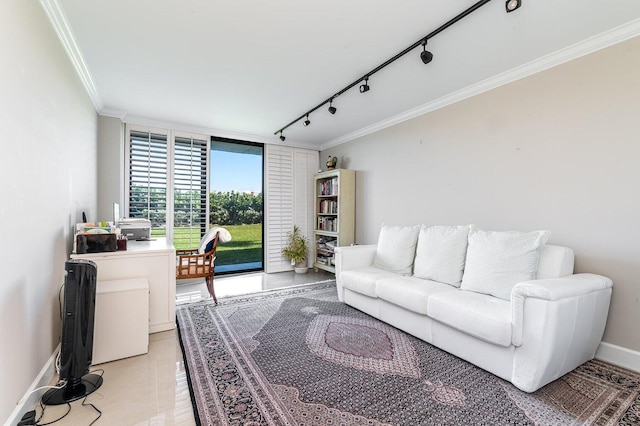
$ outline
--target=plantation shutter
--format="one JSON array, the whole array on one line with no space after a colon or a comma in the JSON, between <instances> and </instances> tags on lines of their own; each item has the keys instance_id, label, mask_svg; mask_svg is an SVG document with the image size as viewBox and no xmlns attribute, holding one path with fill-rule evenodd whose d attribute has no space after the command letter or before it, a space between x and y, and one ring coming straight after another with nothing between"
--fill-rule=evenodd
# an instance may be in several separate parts
<instances>
[{"instance_id":1,"label":"plantation shutter","mask_svg":"<svg viewBox=\"0 0 640 426\"><path fill-rule=\"evenodd\" d=\"M265 152L265 263L265 271L268 273L284 271L292 269L291 263L282 257L281 251L287 242L287 233L293 230L294 225L298 226L312 244L313 238L313 176L317 170L318 164L318 152L316 151L273 145L265 145Z\"/></svg>"},{"instance_id":2,"label":"plantation shutter","mask_svg":"<svg viewBox=\"0 0 640 426\"><path fill-rule=\"evenodd\" d=\"M208 192L207 184L208 144L206 138L185 137L176 135L174 139L173 174L173 239L175 247L181 249L198 248L201 238L207 232Z\"/></svg>"},{"instance_id":3,"label":"plantation shutter","mask_svg":"<svg viewBox=\"0 0 640 426\"><path fill-rule=\"evenodd\" d=\"M301 149L294 149L294 224L300 228L302 234L308 238L310 251L313 252L314 239L313 235L314 223L314 207L313 203L314 191L314 174L318 171L319 153L316 151ZM306 261L310 264L312 257L310 252Z\"/></svg>"},{"instance_id":4,"label":"plantation shutter","mask_svg":"<svg viewBox=\"0 0 640 426\"><path fill-rule=\"evenodd\" d=\"M278 272L292 269L291 264L282 257L281 250L286 244L286 234L293 229L294 222L293 169L293 149L289 147L283 147L275 145L265 145L265 186L266 190L265 199L265 260L264 265L266 273Z\"/></svg>"},{"instance_id":5,"label":"plantation shutter","mask_svg":"<svg viewBox=\"0 0 640 426\"><path fill-rule=\"evenodd\" d=\"M154 232L154 235L164 235L164 230L166 226L167 208L167 191L168 141L167 134L130 130L128 144L128 193L127 197L128 209L128 216L134 218L144 218L150 220L152 229L162 230Z\"/></svg>"}]
</instances>

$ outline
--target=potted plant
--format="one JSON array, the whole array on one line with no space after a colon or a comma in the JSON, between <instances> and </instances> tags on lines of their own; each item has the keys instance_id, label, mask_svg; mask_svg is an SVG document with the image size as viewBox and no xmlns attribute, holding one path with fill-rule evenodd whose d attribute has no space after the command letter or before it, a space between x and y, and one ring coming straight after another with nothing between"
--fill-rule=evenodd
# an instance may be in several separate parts
<instances>
[{"instance_id":1,"label":"potted plant","mask_svg":"<svg viewBox=\"0 0 640 426\"><path fill-rule=\"evenodd\" d=\"M293 231L287 234L288 241L287 246L282 249L282 254L286 259L291 261L291 263L294 267L296 273L306 273L308 268L306 262L308 250L308 239L300 233L300 229L296 226L294 226Z\"/></svg>"}]
</instances>

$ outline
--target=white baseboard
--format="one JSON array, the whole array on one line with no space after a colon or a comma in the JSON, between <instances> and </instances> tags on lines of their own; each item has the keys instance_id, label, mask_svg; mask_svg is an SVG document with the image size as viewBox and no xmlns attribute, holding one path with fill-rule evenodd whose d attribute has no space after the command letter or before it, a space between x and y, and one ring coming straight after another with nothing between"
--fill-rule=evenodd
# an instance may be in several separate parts
<instances>
[{"instance_id":1,"label":"white baseboard","mask_svg":"<svg viewBox=\"0 0 640 426\"><path fill-rule=\"evenodd\" d=\"M640 372L640 352L635 351L605 342L601 342L596 352L595 357L596 359L610 363L633 371Z\"/></svg>"},{"instance_id":2,"label":"white baseboard","mask_svg":"<svg viewBox=\"0 0 640 426\"><path fill-rule=\"evenodd\" d=\"M27 412L33 410L38 403L44 391L33 392L34 390L44 386L48 386L56 373L55 364L56 356L60 349L60 345L58 345L42 369L15 408L5 423L5 426L10 426L15 425L21 420L23 415Z\"/></svg>"}]
</instances>

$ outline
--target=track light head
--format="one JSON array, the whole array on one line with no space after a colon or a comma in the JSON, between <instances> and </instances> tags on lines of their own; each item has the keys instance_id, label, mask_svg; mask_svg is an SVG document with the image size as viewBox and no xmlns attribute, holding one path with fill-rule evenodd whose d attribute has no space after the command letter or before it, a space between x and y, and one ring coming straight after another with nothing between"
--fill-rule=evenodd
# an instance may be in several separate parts
<instances>
[{"instance_id":1,"label":"track light head","mask_svg":"<svg viewBox=\"0 0 640 426\"><path fill-rule=\"evenodd\" d=\"M328 110L332 115L336 113L337 112L337 108L333 107L332 105L332 101L331 99L330 104Z\"/></svg>"},{"instance_id":2,"label":"track light head","mask_svg":"<svg viewBox=\"0 0 640 426\"><path fill-rule=\"evenodd\" d=\"M283 132L280 132L280 136L279 139L283 142L284 142L286 138L282 133Z\"/></svg>"},{"instance_id":3,"label":"track light head","mask_svg":"<svg viewBox=\"0 0 640 426\"><path fill-rule=\"evenodd\" d=\"M420 57L422 61L424 64L428 64L432 61L433 57L433 55L431 52L424 50L426 51L421 52Z\"/></svg>"},{"instance_id":4,"label":"track light head","mask_svg":"<svg viewBox=\"0 0 640 426\"><path fill-rule=\"evenodd\" d=\"M310 125L311 123L308 117L308 115L307 113L305 121L303 123L304 126L306 127Z\"/></svg>"},{"instance_id":5,"label":"track light head","mask_svg":"<svg viewBox=\"0 0 640 426\"><path fill-rule=\"evenodd\" d=\"M521 7L521 0L507 0L505 4L507 14L514 11Z\"/></svg>"},{"instance_id":6,"label":"track light head","mask_svg":"<svg viewBox=\"0 0 640 426\"><path fill-rule=\"evenodd\" d=\"M369 91L370 90L370 86L366 83L368 83L368 77L364 79L364 84L360 85L359 88L360 93L364 93Z\"/></svg>"},{"instance_id":7,"label":"track light head","mask_svg":"<svg viewBox=\"0 0 640 426\"><path fill-rule=\"evenodd\" d=\"M433 59L433 55L430 51L426 51L427 39L425 39L422 44L423 48L423 52L420 53L420 57L422 61L425 65L430 63Z\"/></svg>"}]
</instances>

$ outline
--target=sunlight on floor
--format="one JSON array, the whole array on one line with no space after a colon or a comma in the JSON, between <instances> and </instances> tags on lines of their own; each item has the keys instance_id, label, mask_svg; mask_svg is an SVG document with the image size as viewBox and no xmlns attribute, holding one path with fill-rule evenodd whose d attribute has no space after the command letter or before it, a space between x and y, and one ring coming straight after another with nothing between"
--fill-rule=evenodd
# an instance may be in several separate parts
<instances>
[{"instance_id":1,"label":"sunlight on floor","mask_svg":"<svg viewBox=\"0 0 640 426\"><path fill-rule=\"evenodd\" d=\"M229 296L253 293L268 290L334 279L336 275L320 270L316 272L311 269L305 274L296 274L293 272L286 272L270 274L266 274L261 272L215 277L214 282L214 286L217 298L220 299ZM176 297L176 304L192 303L196 301L210 299L204 279L198 280L186 280L177 282Z\"/></svg>"}]
</instances>

